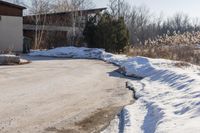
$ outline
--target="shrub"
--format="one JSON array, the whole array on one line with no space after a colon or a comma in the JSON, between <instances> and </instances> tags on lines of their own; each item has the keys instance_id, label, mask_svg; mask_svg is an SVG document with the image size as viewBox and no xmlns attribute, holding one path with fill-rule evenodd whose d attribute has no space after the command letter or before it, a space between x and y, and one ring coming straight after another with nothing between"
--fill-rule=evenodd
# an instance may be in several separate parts
<instances>
[{"instance_id":1,"label":"shrub","mask_svg":"<svg viewBox=\"0 0 200 133\"><path fill-rule=\"evenodd\" d=\"M98 16L98 19L100 16L100 20L97 23L97 16L93 17L91 17L87 23L83 33L85 40L90 48L104 48L106 51L111 52L115 52L119 53L124 51L124 49L129 43L129 36L127 28L123 18L115 19L108 13L104 13L103 15Z\"/></svg>"}]
</instances>

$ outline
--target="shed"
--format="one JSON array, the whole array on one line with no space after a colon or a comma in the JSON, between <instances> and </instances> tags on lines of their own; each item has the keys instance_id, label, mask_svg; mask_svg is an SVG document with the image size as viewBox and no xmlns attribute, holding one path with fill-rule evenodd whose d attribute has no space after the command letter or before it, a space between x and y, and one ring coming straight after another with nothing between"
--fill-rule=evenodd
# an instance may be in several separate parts
<instances>
[{"instance_id":1,"label":"shed","mask_svg":"<svg viewBox=\"0 0 200 133\"><path fill-rule=\"evenodd\" d=\"M7 2L0 0L0 52L6 52L10 51L17 52L22 52L23 50L23 10L26 9L25 7Z\"/></svg>"}]
</instances>

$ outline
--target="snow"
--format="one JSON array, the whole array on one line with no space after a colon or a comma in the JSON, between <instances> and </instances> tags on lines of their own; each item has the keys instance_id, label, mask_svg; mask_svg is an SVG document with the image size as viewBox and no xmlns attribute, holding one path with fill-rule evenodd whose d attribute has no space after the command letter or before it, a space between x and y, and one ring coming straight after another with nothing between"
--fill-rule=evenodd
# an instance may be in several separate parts
<instances>
[{"instance_id":1,"label":"snow","mask_svg":"<svg viewBox=\"0 0 200 133\"><path fill-rule=\"evenodd\" d=\"M69 47L59 47L61 48L57 48L45 51L34 51L29 54L29 55L34 56L39 56L60 57L65 58L63 57L68 58L84 58L93 59L97 59L101 58L100 56L104 50L100 49L93 49L85 48L81 47L83 48Z\"/></svg>"},{"instance_id":2,"label":"snow","mask_svg":"<svg viewBox=\"0 0 200 133\"><path fill-rule=\"evenodd\" d=\"M0 57L16 57L16 55L8 54L0 54Z\"/></svg>"},{"instance_id":3,"label":"snow","mask_svg":"<svg viewBox=\"0 0 200 133\"><path fill-rule=\"evenodd\" d=\"M77 48L75 47L67 47L63 48L59 48L46 51L35 51L29 55L36 56L51 56L58 57L81 58L101 59L101 60L118 65L124 72L126 76L140 77L144 79L137 81L132 80L130 83L134 88L136 92L136 96L139 98L134 104L126 106L122 111L119 117L113 120L108 128L101 133L114 133L118 132L127 133L172 133L182 132L191 133L195 133L200 132L200 127L198 124L200 121L200 67L188 63L184 66L184 62L182 66L176 65L180 63L180 62L162 59L154 59L143 57L127 57L124 55L116 55L106 52L102 49Z\"/></svg>"},{"instance_id":4,"label":"snow","mask_svg":"<svg viewBox=\"0 0 200 133\"><path fill-rule=\"evenodd\" d=\"M200 48L200 44L198 44L197 43L196 48Z\"/></svg>"},{"instance_id":5,"label":"snow","mask_svg":"<svg viewBox=\"0 0 200 133\"><path fill-rule=\"evenodd\" d=\"M20 57L15 55L7 54L0 54L0 65L5 65L12 64L16 64L20 63Z\"/></svg>"},{"instance_id":6,"label":"snow","mask_svg":"<svg viewBox=\"0 0 200 133\"><path fill-rule=\"evenodd\" d=\"M200 132L200 128L198 124L200 120L200 89L199 91L200 83L200 70L198 66L191 65L180 67L176 67L177 62L168 60L160 59L152 59L144 57L133 57L127 62L120 66L125 68L126 75L143 77L142 81L132 81L131 84L135 88L136 94L139 99L132 105L127 106L123 111L122 115L121 121L127 121L123 125L123 133L137 132L138 133L173 133L182 132L191 133ZM118 127L112 127L115 128L120 128Z\"/></svg>"}]
</instances>

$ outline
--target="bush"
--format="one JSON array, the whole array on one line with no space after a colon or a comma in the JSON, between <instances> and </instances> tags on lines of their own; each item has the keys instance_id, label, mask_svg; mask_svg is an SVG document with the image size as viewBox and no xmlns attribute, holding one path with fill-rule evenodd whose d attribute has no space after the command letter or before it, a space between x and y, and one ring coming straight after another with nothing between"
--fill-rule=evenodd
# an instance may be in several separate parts
<instances>
[{"instance_id":1,"label":"bush","mask_svg":"<svg viewBox=\"0 0 200 133\"><path fill-rule=\"evenodd\" d=\"M91 17L87 23L83 33L85 40L90 48L104 48L106 51L111 52L115 52L119 53L124 51L124 49L129 43L129 34L125 23L123 18L115 19L108 13L104 13L103 15L99 16ZM97 17L99 18L100 16L100 19L97 23Z\"/></svg>"}]
</instances>

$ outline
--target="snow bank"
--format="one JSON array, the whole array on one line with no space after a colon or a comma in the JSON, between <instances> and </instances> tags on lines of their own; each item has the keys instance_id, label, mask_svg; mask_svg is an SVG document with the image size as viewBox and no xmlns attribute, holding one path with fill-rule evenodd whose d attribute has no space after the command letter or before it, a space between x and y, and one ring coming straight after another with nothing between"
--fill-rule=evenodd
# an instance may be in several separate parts
<instances>
[{"instance_id":1,"label":"snow bank","mask_svg":"<svg viewBox=\"0 0 200 133\"><path fill-rule=\"evenodd\" d=\"M135 89L137 97L139 97L135 104L125 107L121 117L121 121L126 121L118 128L123 127L120 132L127 133L133 132L146 133L175 133L179 132L192 133L200 132L200 128L198 124L200 120L200 67L189 64L186 64L174 61L167 60L161 59L153 59L142 57L134 57L129 59L120 67L124 68L126 75L143 77L144 79L140 81L132 81L131 84ZM177 67L177 64L181 64L184 66Z\"/></svg>"},{"instance_id":2,"label":"snow bank","mask_svg":"<svg viewBox=\"0 0 200 133\"><path fill-rule=\"evenodd\" d=\"M81 58L96 59L100 59L102 54L105 51L101 49L93 49L81 47L82 48L72 47L59 47L61 48L57 48L45 51L33 51L28 55L35 56L44 56L51 57L72 58Z\"/></svg>"},{"instance_id":3,"label":"snow bank","mask_svg":"<svg viewBox=\"0 0 200 133\"><path fill-rule=\"evenodd\" d=\"M133 120L138 120L137 125L139 122L140 132L157 133L174 133L181 132L190 133L194 133L200 130L198 123L200 120L200 96L199 87L200 79L191 79L188 77L183 76L182 79L174 81L171 79L165 82L163 79L156 81L151 78L151 77L143 79L141 82L137 82L133 81L132 83L136 90L139 100L137 100L136 105L130 106L126 108L128 108L126 112L131 115L128 117L128 121L133 121L133 122L130 124L134 126L135 122ZM145 112L139 108L144 108L145 106L146 112ZM129 125L124 125L125 129L129 128ZM125 130L125 133L128 133L128 131ZM182 83L181 80L185 80ZM173 78L178 78L177 76ZM137 111L134 110L137 109Z\"/></svg>"},{"instance_id":4,"label":"snow bank","mask_svg":"<svg viewBox=\"0 0 200 133\"><path fill-rule=\"evenodd\" d=\"M7 54L0 54L0 65L4 65L13 64L19 64L20 62L20 57L18 56Z\"/></svg>"},{"instance_id":5,"label":"snow bank","mask_svg":"<svg viewBox=\"0 0 200 133\"><path fill-rule=\"evenodd\" d=\"M124 63L125 59L127 59L128 58L124 55L116 55L109 53L106 52L102 49L89 48L81 47L80 48L74 47L59 47L61 48L57 48L49 50L44 50L40 51L36 50L33 51L28 55L33 56L39 56L54 57L58 57L63 58L61 57L70 58L78 58L95 59L100 59L110 63L113 63L117 65L120 65Z\"/></svg>"},{"instance_id":6,"label":"snow bank","mask_svg":"<svg viewBox=\"0 0 200 133\"><path fill-rule=\"evenodd\" d=\"M66 47L62 48L59 48L46 51L35 51L29 55L36 56L49 56L58 57L81 58L85 58L100 59L105 61L111 63L118 65L124 72L128 76L140 77L144 78L140 81L131 81L132 86L136 89L136 94L139 99L135 103L124 108L120 116L115 119L111 124L103 133L110 133L114 132L131 133L135 132L138 133L173 133L182 132L193 133L200 132L200 126L198 125L200 121L200 67L189 64L184 65L184 63L162 59L152 59L144 57L127 57L124 55L116 55L108 53L101 49L78 48L72 47Z\"/></svg>"}]
</instances>

